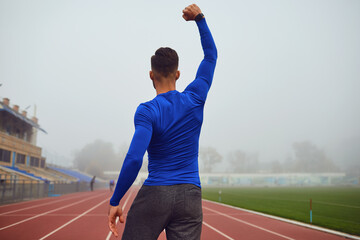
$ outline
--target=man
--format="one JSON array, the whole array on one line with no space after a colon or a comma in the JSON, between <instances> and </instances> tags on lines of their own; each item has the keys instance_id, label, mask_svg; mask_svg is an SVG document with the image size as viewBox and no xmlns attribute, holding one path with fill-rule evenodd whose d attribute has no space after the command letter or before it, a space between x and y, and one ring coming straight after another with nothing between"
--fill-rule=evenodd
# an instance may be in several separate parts
<instances>
[{"instance_id":1,"label":"man","mask_svg":"<svg viewBox=\"0 0 360 240\"><path fill-rule=\"evenodd\" d=\"M111 192L113 192L114 187L115 183L113 179L112 178L109 182L110 193Z\"/></svg>"},{"instance_id":2,"label":"man","mask_svg":"<svg viewBox=\"0 0 360 240\"><path fill-rule=\"evenodd\" d=\"M90 188L92 192L93 190L96 176L93 176L93 177L90 182Z\"/></svg>"},{"instance_id":3,"label":"man","mask_svg":"<svg viewBox=\"0 0 360 240\"><path fill-rule=\"evenodd\" d=\"M159 48L151 58L151 66L150 77L156 90L157 95L154 99L139 106L135 114L135 132L128 152L123 164L115 190L110 202L108 221L110 230L118 237L115 223L117 216L123 224L122 208L118 204L135 179L141 166L144 153L148 151L149 163L148 167L149 173L148 177L139 191L129 211L122 239L156 239L165 228L167 239L200 239L202 220L201 189L198 168L198 156L199 138L203 117L203 110L208 91L211 85L217 58L217 50L211 34L200 8L194 4L183 9L183 18L187 21L195 21L200 33L202 47L205 55L198 69L195 80L181 93L176 90L176 81L180 75L178 68L178 54L170 48Z\"/></svg>"}]
</instances>

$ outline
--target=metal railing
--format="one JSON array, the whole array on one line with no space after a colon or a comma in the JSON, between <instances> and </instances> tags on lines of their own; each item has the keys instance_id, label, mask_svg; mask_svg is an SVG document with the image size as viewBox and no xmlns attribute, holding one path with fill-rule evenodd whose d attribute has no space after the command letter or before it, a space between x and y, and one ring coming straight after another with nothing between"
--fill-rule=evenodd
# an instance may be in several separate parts
<instances>
[{"instance_id":1,"label":"metal railing","mask_svg":"<svg viewBox=\"0 0 360 240\"><path fill-rule=\"evenodd\" d=\"M0 205L3 204L33 199L46 197L57 196L64 194L78 192L90 191L90 182L74 182L70 183L62 182L48 182L32 180L21 180L14 178L3 178L3 175L0 181ZM94 190L106 187L106 184L101 182L95 182L94 186Z\"/></svg>"}]
</instances>

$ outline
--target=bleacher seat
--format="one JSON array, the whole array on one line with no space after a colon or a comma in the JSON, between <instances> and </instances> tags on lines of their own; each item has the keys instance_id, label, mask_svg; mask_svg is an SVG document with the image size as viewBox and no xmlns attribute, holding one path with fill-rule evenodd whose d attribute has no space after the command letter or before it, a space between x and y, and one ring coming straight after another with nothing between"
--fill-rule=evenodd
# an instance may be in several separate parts
<instances>
[{"instance_id":1,"label":"bleacher seat","mask_svg":"<svg viewBox=\"0 0 360 240\"><path fill-rule=\"evenodd\" d=\"M17 172L25 174L34 178L38 179L42 181L49 181L45 178L43 178L39 176L37 176L33 174L26 171L20 169L16 167L7 166L3 166Z\"/></svg>"},{"instance_id":2,"label":"bleacher seat","mask_svg":"<svg viewBox=\"0 0 360 240\"><path fill-rule=\"evenodd\" d=\"M75 170L73 170L61 168L56 167L52 166L49 166L47 167L57 171L61 172L76 178L79 179L80 182L90 182L92 178L92 177L86 175L79 172Z\"/></svg>"}]
</instances>

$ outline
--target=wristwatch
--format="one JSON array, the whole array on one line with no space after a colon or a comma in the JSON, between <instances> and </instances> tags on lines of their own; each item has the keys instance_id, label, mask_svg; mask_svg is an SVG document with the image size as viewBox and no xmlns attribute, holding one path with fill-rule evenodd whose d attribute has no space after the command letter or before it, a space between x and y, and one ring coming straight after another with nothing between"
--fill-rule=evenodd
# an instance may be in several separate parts
<instances>
[{"instance_id":1,"label":"wristwatch","mask_svg":"<svg viewBox=\"0 0 360 240\"><path fill-rule=\"evenodd\" d=\"M199 13L195 18L194 20L196 21L200 21L204 16L204 14L203 13Z\"/></svg>"}]
</instances>

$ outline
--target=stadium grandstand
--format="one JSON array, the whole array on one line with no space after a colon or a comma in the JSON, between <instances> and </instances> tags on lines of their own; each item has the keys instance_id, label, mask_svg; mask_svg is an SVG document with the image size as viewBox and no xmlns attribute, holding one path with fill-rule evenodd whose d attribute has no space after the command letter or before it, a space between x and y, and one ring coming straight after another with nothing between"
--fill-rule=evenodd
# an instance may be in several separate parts
<instances>
[{"instance_id":1,"label":"stadium grandstand","mask_svg":"<svg viewBox=\"0 0 360 240\"><path fill-rule=\"evenodd\" d=\"M42 149L36 145L38 131L46 133L45 129L41 128L36 117L29 118L25 110L20 113L20 109L18 105L10 106L10 101L7 97L0 101L0 203L39 197L52 196L72 192L89 190L89 184L93 176L88 175L79 171L46 164L46 158L42 156ZM104 187L102 180L97 177L95 187Z\"/></svg>"}]
</instances>

